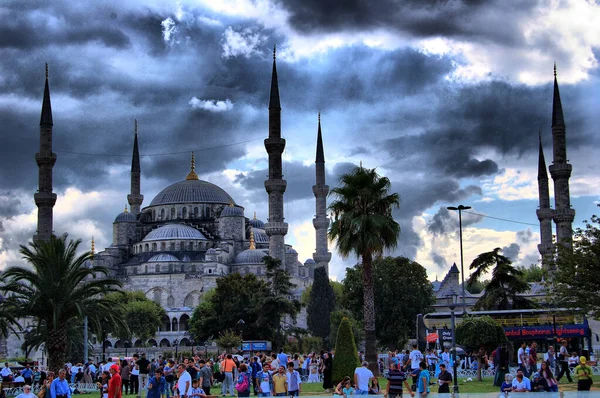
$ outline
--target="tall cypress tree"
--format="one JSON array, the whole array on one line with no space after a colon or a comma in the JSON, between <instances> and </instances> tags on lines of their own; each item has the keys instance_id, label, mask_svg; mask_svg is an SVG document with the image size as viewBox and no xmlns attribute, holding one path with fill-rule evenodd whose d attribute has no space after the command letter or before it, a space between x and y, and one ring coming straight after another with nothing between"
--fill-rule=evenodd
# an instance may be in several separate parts
<instances>
[{"instance_id":1,"label":"tall cypress tree","mask_svg":"<svg viewBox=\"0 0 600 398\"><path fill-rule=\"evenodd\" d=\"M317 267L314 272L314 279L310 295L310 299L307 310L308 319L308 326L314 336L321 337L325 342L328 338L330 333L330 315L335 307L335 296L326 271L324 267Z\"/></svg>"}]
</instances>

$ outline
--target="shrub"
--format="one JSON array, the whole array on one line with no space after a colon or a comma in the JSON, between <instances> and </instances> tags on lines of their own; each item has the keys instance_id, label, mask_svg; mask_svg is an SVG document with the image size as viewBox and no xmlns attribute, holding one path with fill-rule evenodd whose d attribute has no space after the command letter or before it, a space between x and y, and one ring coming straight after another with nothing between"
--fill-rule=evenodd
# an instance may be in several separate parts
<instances>
[{"instance_id":1,"label":"shrub","mask_svg":"<svg viewBox=\"0 0 600 398\"><path fill-rule=\"evenodd\" d=\"M341 321L338 329L335 350L335 354L333 360L333 367L332 380L335 386L346 376L353 377L356 368L360 366L357 349L354 338L350 321L346 316Z\"/></svg>"}]
</instances>

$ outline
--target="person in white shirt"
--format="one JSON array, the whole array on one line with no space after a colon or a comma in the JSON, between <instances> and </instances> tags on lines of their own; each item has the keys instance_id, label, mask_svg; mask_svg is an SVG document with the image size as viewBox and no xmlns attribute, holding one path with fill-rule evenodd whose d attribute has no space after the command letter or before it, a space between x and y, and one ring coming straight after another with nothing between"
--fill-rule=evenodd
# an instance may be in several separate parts
<instances>
[{"instance_id":1,"label":"person in white shirt","mask_svg":"<svg viewBox=\"0 0 600 398\"><path fill-rule=\"evenodd\" d=\"M32 393L32 387L29 385L25 385L23 388L23 393L19 394L16 398L36 398L36 395Z\"/></svg>"},{"instance_id":2,"label":"person in white shirt","mask_svg":"<svg viewBox=\"0 0 600 398\"><path fill-rule=\"evenodd\" d=\"M354 395L368 395L369 391L369 385L371 381L375 379L374 375L368 368L368 362L363 360L362 366L355 369L354 378L354 384L355 388Z\"/></svg>"},{"instance_id":3,"label":"person in white shirt","mask_svg":"<svg viewBox=\"0 0 600 398\"><path fill-rule=\"evenodd\" d=\"M417 383L418 374L420 370L420 364L423 360L423 356L422 354L418 349L416 344L413 344L413 349L410 353L409 356L409 360L411 368L411 374L413 374L413 384Z\"/></svg>"},{"instance_id":4,"label":"person in white shirt","mask_svg":"<svg viewBox=\"0 0 600 398\"><path fill-rule=\"evenodd\" d=\"M517 369L517 376L513 379L512 384L512 391L515 392L526 392L531 391L531 383L529 379L525 376L523 372L519 369L518 371Z\"/></svg>"},{"instance_id":5,"label":"person in white shirt","mask_svg":"<svg viewBox=\"0 0 600 398\"><path fill-rule=\"evenodd\" d=\"M17 383L24 383L25 381L25 380L23 376L19 374L16 378L15 376L14 382Z\"/></svg>"},{"instance_id":6,"label":"person in white shirt","mask_svg":"<svg viewBox=\"0 0 600 398\"><path fill-rule=\"evenodd\" d=\"M12 381L10 379L12 375L12 372L10 368L8 363L5 363L5 365L0 372L0 374L2 378L2 382L5 383Z\"/></svg>"},{"instance_id":7,"label":"person in white shirt","mask_svg":"<svg viewBox=\"0 0 600 398\"><path fill-rule=\"evenodd\" d=\"M526 353L525 346L526 348L526 343L524 340L517 352L518 368L523 371L524 376L528 375L527 374L527 365L528 357L530 357Z\"/></svg>"},{"instance_id":8,"label":"person in white shirt","mask_svg":"<svg viewBox=\"0 0 600 398\"><path fill-rule=\"evenodd\" d=\"M178 369L178 384L177 382L178 394L179 396L185 398L189 396L192 392L192 382L190 374L187 372L184 364L179 364Z\"/></svg>"}]
</instances>

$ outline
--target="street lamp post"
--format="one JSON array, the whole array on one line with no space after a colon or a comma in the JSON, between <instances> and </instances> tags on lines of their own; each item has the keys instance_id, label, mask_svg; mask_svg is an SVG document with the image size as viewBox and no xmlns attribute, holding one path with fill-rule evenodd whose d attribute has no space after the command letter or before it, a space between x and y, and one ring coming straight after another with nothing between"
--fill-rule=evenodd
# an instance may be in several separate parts
<instances>
[{"instance_id":1,"label":"street lamp post","mask_svg":"<svg viewBox=\"0 0 600 398\"><path fill-rule=\"evenodd\" d=\"M458 374L457 370L458 366L457 358L456 341L455 313L454 311L457 305L457 294L452 288L446 293L446 298L448 302L448 306L451 312L451 321L452 341L453 375L453 394L459 394L458 378Z\"/></svg>"},{"instance_id":2,"label":"street lamp post","mask_svg":"<svg viewBox=\"0 0 600 398\"><path fill-rule=\"evenodd\" d=\"M192 357L194 357L194 347L195 341L192 339L190 339L191 348L192 352L191 350L192 354Z\"/></svg>"},{"instance_id":3,"label":"street lamp post","mask_svg":"<svg viewBox=\"0 0 600 398\"><path fill-rule=\"evenodd\" d=\"M127 347L131 344L128 340L124 342L125 353L125 357L129 356L128 355L128 348L130 347Z\"/></svg>"},{"instance_id":4,"label":"street lamp post","mask_svg":"<svg viewBox=\"0 0 600 398\"><path fill-rule=\"evenodd\" d=\"M459 212L459 230L460 252L461 268L462 290L462 300L463 314L466 313L465 289L464 274L463 246L462 233L462 211L470 209L472 208L469 206L460 205L456 207L447 207L448 210L457 211Z\"/></svg>"},{"instance_id":5,"label":"street lamp post","mask_svg":"<svg viewBox=\"0 0 600 398\"><path fill-rule=\"evenodd\" d=\"M175 347L175 358L178 362L178 346L179 342L176 338L173 342L173 346Z\"/></svg>"},{"instance_id":6,"label":"street lamp post","mask_svg":"<svg viewBox=\"0 0 600 398\"><path fill-rule=\"evenodd\" d=\"M41 362L41 366L44 366L44 357L45 349L45 345L43 342L40 346L41 354L42 355Z\"/></svg>"},{"instance_id":7,"label":"street lamp post","mask_svg":"<svg viewBox=\"0 0 600 398\"><path fill-rule=\"evenodd\" d=\"M242 348L243 342L243 336L242 331L245 324L245 322L243 319L239 319L237 323L238 329L239 327L240 344L240 349L243 350L243 346Z\"/></svg>"}]
</instances>

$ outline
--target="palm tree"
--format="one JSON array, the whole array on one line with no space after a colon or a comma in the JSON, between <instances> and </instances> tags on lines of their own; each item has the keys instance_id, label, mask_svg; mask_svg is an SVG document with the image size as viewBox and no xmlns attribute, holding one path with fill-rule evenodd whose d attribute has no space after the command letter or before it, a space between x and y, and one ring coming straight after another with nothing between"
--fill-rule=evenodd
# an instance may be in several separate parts
<instances>
[{"instance_id":1,"label":"palm tree","mask_svg":"<svg viewBox=\"0 0 600 398\"><path fill-rule=\"evenodd\" d=\"M31 317L34 322L30 340L35 347L44 342L48 353L48 362L50 370L57 371L63 367L68 352L70 328L80 328L84 314L88 316L89 326L96 333L105 321L123 326L123 321L113 315L109 300L104 297L107 293L119 291L122 285L119 281L107 277L109 271L104 267L91 265L89 261L92 255L89 251L77 256L77 249L82 240L67 242L67 234L60 237L53 236L47 241L35 241L26 246L20 246L20 252L23 257L32 267L11 267L3 273L4 284L1 288L17 308L20 317Z\"/></svg>"},{"instance_id":2,"label":"palm tree","mask_svg":"<svg viewBox=\"0 0 600 398\"><path fill-rule=\"evenodd\" d=\"M378 374L376 347L374 293L373 272L372 266L373 256L383 254L384 250L396 247L400 228L399 224L392 218L392 208L399 208L400 198L397 193L389 194L391 184L388 178L378 175L375 169L367 169L360 166L340 178L341 186L333 189L330 194L336 199L328 208L333 214L333 220L329 232L329 237L335 241L339 253L345 258L353 253L362 260L363 272L363 325L365 337L365 356L373 373Z\"/></svg>"},{"instance_id":3,"label":"palm tree","mask_svg":"<svg viewBox=\"0 0 600 398\"><path fill-rule=\"evenodd\" d=\"M0 294L0 338L6 338L11 332L15 334L17 330L20 330L20 326L15 316L17 312L17 308L13 305L12 301L7 299Z\"/></svg>"},{"instance_id":4,"label":"palm tree","mask_svg":"<svg viewBox=\"0 0 600 398\"><path fill-rule=\"evenodd\" d=\"M467 281L467 285L471 285L479 281L482 275L488 272L491 267L494 267L492 271L492 277L486 286L483 294L475 304L473 310L497 310L535 308L535 303L519 295L519 293L525 293L529 288L529 284L525 281L523 272L513 266L510 259L500 254L501 248L495 248L494 250L480 254L471 264L469 268L474 271Z\"/></svg>"}]
</instances>

